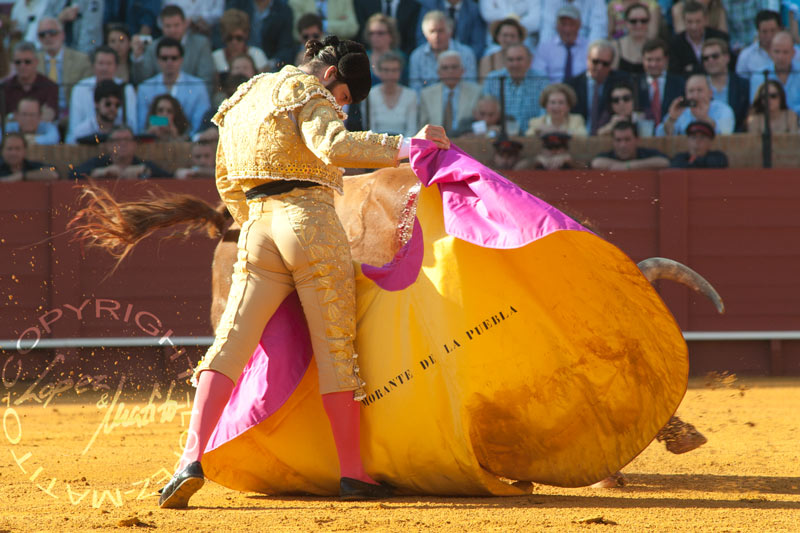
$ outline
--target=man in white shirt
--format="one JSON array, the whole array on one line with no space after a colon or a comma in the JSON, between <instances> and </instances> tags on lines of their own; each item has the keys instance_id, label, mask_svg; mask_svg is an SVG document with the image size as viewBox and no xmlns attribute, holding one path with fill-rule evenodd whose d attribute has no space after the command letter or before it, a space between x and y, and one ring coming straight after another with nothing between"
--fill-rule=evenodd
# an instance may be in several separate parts
<instances>
[{"instance_id":1,"label":"man in white shirt","mask_svg":"<svg viewBox=\"0 0 800 533\"><path fill-rule=\"evenodd\" d=\"M80 117L78 123L71 126L70 131L65 142L73 145L82 139L94 137L93 142L100 143L111 133L117 124L117 118L122 107L123 97L123 87L112 79L98 81L93 91L94 109L90 114Z\"/></svg>"}]
</instances>

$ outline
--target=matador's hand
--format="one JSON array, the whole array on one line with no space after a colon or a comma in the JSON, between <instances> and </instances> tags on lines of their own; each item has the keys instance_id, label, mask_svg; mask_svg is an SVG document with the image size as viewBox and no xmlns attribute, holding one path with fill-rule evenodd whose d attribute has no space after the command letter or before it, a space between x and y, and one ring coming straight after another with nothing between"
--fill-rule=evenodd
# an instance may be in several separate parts
<instances>
[{"instance_id":1,"label":"matador's hand","mask_svg":"<svg viewBox=\"0 0 800 533\"><path fill-rule=\"evenodd\" d=\"M450 149L450 141L443 127L429 124L423 127L413 138L429 140L433 142L441 149Z\"/></svg>"}]
</instances>

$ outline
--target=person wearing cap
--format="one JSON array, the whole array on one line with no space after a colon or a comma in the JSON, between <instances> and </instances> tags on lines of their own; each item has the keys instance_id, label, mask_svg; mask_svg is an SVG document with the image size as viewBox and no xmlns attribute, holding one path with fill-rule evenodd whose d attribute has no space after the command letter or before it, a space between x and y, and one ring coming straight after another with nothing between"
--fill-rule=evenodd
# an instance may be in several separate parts
<instances>
[{"instance_id":1,"label":"person wearing cap","mask_svg":"<svg viewBox=\"0 0 800 533\"><path fill-rule=\"evenodd\" d=\"M677 168L728 168L728 157L722 152L717 150L710 150L715 134L714 130L709 123L698 121L693 121L687 126L688 152L681 152L676 154L670 162L670 167Z\"/></svg>"},{"instance_id":2,"label":"person wearing cap","mask_svg":"<svg viewBox=\"0 0 800 533\"><path fill-rule=\"evenodd\" d=\"M712 125L716 133L726 135L733 133L735 124L735 116L731 107L727 104L718 100L712 100L712 91L710 83L705 74L694 74L687 80L685 88L686 96L677 98L671 103L667 115L662 123L658 125L655 131L656 136L683 135L690 122L701 121Z\"/></svg>"},{"instance_id":3,"label":"person wearing cap","mask_svg":"<svg viewBox=\"0 0 800 533\"><path fill-rule=\"evenodd\" d=\"M162 488L159 504L162 508L186 508L190 497L205 483L200 458L242 372L258 344L265 326L287 296L296 291L305 315L318 374L320 391L338 453L341 476L339 493L344 500L388 497L392 490L378 484L365 472L360 453L360 414L358 401L367 396L359 374L353 345L355 334L355 281L348 240L333 206L334 192L343 193L342 167L371 168L396 166L408 153L409 141L401 136L345 130L342 105L355 105L366 98L371 88L370 62L363 45L329 36L323 42L308 40L304 62L300 67L286 66L280 72L254 76L221 105L213 120L219 127L219 141L216 158L216 185L232 217L241 225L238 254L226 307L217 327L215 340L192 377L197 386L186 444L174 477ZM449 140L440 126L426 126L414 137L432 141L440 148L449 148Z\"/></svg>"},{"instance_id":4,"label":"person wearing cap","mask_svg":"<svg viewBox=\"0 0 800 533\"><path fill-rule=\"evenodd\" d=\"M562 132L548 132L541 135L542 148L535 158L533 168L548 170L554 170L575 168L576 164L572 159L569 149L569 141L572 137L568 133Z\"/></svg>"},{"instance_id":5,"label":"person wearing cap","mask_svg":"<svg viewBox=\"0 0 800 533\"><path fill-rule=\"evenodd\" d=\"M579 10L582 23L580 34L590 43L599 39L605 39L608 35L608 25L607 6L605 0L541 0L541 25L539 43L547 43L554 38L556 33L556 24L557 14L560 8L566 5L573 5Z\"/></svg>"},{"instance_id":6,"label":"person wearing cap","mask_svg":"<svg viewBox=\"0 0 800 533\"><path fill-rule=\"evenodd\" d=\"M651 169L667 168L670 162L667 156L658 150L638 146L638 132L635 124L625 119L614 124L611 134L612 138L613 150L599 154L591 161L590 168L614 170Z\"/></svg>"},{"instance_id":7,"label":"person wearing cap","mask_svg":"<svg viewBox=\"0 0 800 533\"><path fill-rule=\"evenodd\" d=\"M574 5L565 5L558 9L556 24L557 36L547 42L542 42L537 49L533 65L533 69L546 73L552 83L564 81L581 73L586 70L586 59L588 51L588 43L585 37L579 35L581 24L580 12Z\"/></svg>"},{"instance_id":8,"label":"person wearing cap","mask_svg":"<svg viewBox=\"0 0 800 533\"><path fill-rule=\"evenodd\" d=\"M521 143L507 138L501 138L493 143L494 150L491 161L489 166L494 169L499 170L517 170L521 160L521 152L523 147Z\"/></svg>"}]
</instances>

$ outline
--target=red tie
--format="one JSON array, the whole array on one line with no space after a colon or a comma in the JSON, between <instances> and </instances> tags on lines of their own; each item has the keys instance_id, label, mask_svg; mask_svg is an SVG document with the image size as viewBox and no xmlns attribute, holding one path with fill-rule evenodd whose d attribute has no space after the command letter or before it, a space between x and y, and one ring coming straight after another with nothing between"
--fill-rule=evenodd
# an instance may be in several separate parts
<instances>
[{"instance_id":1,"label":"red tie","mask_svg":"<svg viewBox=\"0 0 800 533\"><path fill-rule=\"evenodd\" d=\"M651 110L656 126L661 122L661 107L660 92L659 88L658 79L654 78L651 83L653 88L653 94L651 100Z\"/></svg>"}]
</instances>

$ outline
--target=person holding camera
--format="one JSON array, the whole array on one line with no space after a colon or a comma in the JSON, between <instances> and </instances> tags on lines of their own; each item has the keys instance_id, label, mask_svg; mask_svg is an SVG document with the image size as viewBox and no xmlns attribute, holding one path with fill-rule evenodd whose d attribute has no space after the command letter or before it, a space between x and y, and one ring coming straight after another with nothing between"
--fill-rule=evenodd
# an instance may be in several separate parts
<instances>
[{"instance_id":1,"label":"person holding camera","mask_svg":"<svg viewBox=\"0 0 800 533\"><path fill-rule=\"evenodd\" d=\"M718 100L712 100L712 90L706 74L694 74L687 80L685 90L686 96L675 99L669 107L668 115L665 119L656 129L656 136L684 135L690 123L698 121L711 125L716 133L727 135L733 133L735 122L734 112L728 104Z\"/></svg>"}]
</instances>

